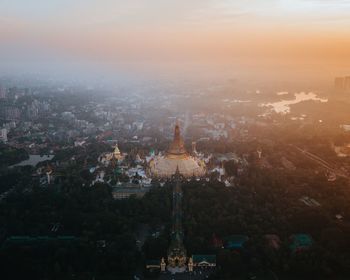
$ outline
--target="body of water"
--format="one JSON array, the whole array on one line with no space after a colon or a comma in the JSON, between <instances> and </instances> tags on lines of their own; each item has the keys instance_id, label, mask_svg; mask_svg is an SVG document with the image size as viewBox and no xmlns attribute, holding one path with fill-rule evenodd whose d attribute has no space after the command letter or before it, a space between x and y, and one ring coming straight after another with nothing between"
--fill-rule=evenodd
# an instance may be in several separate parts
<instances>
[{"instance_id":1,"label":"body of water","mask_svg":"<svg viewBox=\"0 0 350 280\"><path fill-rule=\"evenodd\" d=\"M274 102L261 104L260 106L269 108L273 111L277 113L285 114L290 113L290 105L292 105L305 101L309 101L326 102L329 100L327 99L319 98L315 93L311 92L308 93L302 92L298 93L294 93L294 99L291 99Z\"/></svg>"}]
</instances>

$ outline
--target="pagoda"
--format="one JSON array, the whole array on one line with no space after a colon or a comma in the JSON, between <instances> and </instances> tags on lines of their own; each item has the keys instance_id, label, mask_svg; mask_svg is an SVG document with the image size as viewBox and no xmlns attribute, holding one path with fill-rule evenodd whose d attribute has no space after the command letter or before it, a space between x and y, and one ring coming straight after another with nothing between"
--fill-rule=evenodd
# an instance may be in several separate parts
<instances>
[{"instance_id":1,"label":"pagoda","mask_svg":"<svg viewBox=\"0 0 350 280\"><path fill-rule=\"evenodd\" d=\"M186 150L184 142L181 136L180 127L178 122L176 122L173 140L165 154L166 155L159 155L155 157L150 161L149 166L149 171L153 177L171 178L178 168L182 176L187 177L195 176L200 177L204 175L206 171L204 162L200 160L195 156L191 156Z\"/></svg>"}]
</instances>

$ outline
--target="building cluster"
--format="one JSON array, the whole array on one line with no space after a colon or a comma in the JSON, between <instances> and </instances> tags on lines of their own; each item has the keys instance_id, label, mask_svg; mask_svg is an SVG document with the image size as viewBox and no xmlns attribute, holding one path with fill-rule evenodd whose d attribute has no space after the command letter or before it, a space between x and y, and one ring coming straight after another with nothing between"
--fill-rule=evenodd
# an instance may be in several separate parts
<instances>
[{"instance_id":1,"label":"building cluster","mask_svg":"<svg viewBox=\"0 0 350 280\"><path fill-rule=\"evenodd\" d=\"M172 137L172 125L177 117L182 119L186 144L196 141L200 145L210 141L228 140L238 136L243 137L246 133L245 125L247 120L240 118L235 118L228 115L194 110L179 110L178 105L184 98L189 99L191 103L196 101L194 97L176 94L171 92L166 94L155 91L155 93L145 93L135 90L134 94L122 95L108 95L100 97L92 91L89 97L74 88L40 87L33 88L19 87L8 87L0 86L0 123L1 133L0 140L16 147L28 149L30 153L47 153L62 148L62 143L66 146L82 143L86 138L95 139L99 141L106 141L117 138L119 143L130 143L147 147L164 147L156 150L164 150L165 146ZM158 105L158 111L153 111L154 104Z\"/></svg>"},{"instance_id":2,"label":"building cluster","mask_svg":"<svg viewBox=\"0 0 350 280\"><path fill-rule=\"evenodd\" d=\"M335 83L334 81L335 88L336 90L341 91L345 91L350 92L350 76L345 76L347 77L339 77L335 78Z\"/></svg>"},{"instance_id":3,"label":"building cluster","mask_svg":"<svg viewBox=\"0 0 350 280\"><path fill-rule=\"evenodd\" d=\"M64 169L74 164L80 164L82 169L89 169L89 184L106 183L114 187L113 195L117 200L134 195L141 197L154 185L162 185L175 171L177 167L190 180L193 176L203 181L213 177L222 182L228 187L235 185L235 176L224 171L223 162L229 160L236 160L240 173L246 166L243 159L235 155L198 152L197 145L205 145L211 141L227 140L243 131L240 127L244 121L215 113L203 113L196 111L178 112L176 104L186 96L175 93L165 94L144 94L137 91L133 94L125 95L88 96L73 88L41 87L32 88L20 87L1 87L0 88L0 141L12 147L25 150L29 154L29 159L18 164L37 166L38 170L34 176L39 176L42 185L56 183L62 175ZM89 151L95 142L108 145L112 148L124 147L119 157L105 149L95 157L95 162L88 162ZM67 159L56 159L55 155L74 149L82 149L79 156L74 155ZM179 121L174 134L173 127L177 118ZM180 137L180 122L183 130L184 138ZM159 105L159 110L153 111L155 102ZM45 162L50 161L48 166Z\"/></svg>"},{"instance_id":4,"label":"building cluster","mask_svg":"<svg viewBox=\"0 0 350 280\"><path fill-rule=\"evenodd\" d=\"M29 158L10 167L31 165L36 168L32 175L42 187L59 187L63 177L76 176L82 181L84 187L93 188L102 184L111 187L113 199L141 198L154 187L161 187L168 183L173 183L173 204L171 240L167 255L159 260L148 260L146 269L174 273L195 273L198 268L216 268L216 254L188 254L183 241L184 233L182 226L182 182L194 180L204 183L210 181L221 182L221 187L234 188L239 184L239 178L245 175L250 163L261 169L285 170L289 174L297 172L300 167L300 153L324 165L324 162L306 151L284 146L274 139L265 128L278 127L279 118L274 119L254 117L250 114L242 115L231 113L235 105L251 102L229 99L218 99L219 110L207 110L207 106L197 106L205 99L203 94L178 94L176 90L164 93L158 92L128 91L128 94L115 94L99 95L98 90L82 94L72 88L38 88L32 89L0 86L0 141L8 147L22 149L28 153ZM213 235L213 252L218 252L223 249L244 252L249 236L237 234L222 238ZM312 247L313 239L309 234L296 234L291 236L284 242L294 254ZM350 92L350 77L342 77L335 80L336 94L340 100ZM268 234L263 238L271 249L278 250L283 243L277 234ZM350 145L346 143L331 146L340 158L350 157ZM299 203L311 208L318 208L322 205L315 199L305 195L300 195ZM337 175L329 167L326 174L329 182L335 182ZM304 122L307 115L302 115L296 119ZM236 153L235 145L238 141L241 151ZM344 125L343 129L349 131L350 126ZM178 104L189 104L182 109ZM336 219L342 220L340 213Z\"/></svg>"},{"instance_id":5,"label":"building cluster","mask_svg":"<svg viewBox=\"0 0 350 280\"><path fill-rule=\"evenodd\" d=\"M337 101L346 102L350 102L350 76L346 76L344 77L339 77L335 78L334 85L335 91L332 97L332 100Z\"/></svg>"}]
</instances>

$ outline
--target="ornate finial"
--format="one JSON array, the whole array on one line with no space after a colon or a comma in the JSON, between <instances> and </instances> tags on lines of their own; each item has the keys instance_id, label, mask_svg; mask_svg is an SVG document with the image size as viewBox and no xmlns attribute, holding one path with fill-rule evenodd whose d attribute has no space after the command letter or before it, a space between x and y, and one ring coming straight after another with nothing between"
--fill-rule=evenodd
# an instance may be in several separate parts
<instances>
[{"instance_id":1,"label":"ornate finial","mask_svg":"<svg viewBox=\"0 0 350 280\"><path fill-rule=\"evenodd\" d=\"M175 175L180 175L179 166L177 165L175 173Z\"/></svg>"},{"instance_id":2,"label":"ornate finial","mask_svg":"<svg viewBox=\"0 0 350 280\"><path fill-rule=\"evenodd\" d=\"M168 154L177 155L186 155L186 152L183 139L181 137L180 128L177 120L174 131L174 137L173 141L170 145L168 150Z\"/></svg>"},{"instance_id":3,"label":"ornate finial","mask_svg":"<svg viewBox=\"0 0 350 280\"><path fill-rule=\"evenodd\" d=\"M176 121L174 135L174 140L176 140L180 139L180 127L179 122L177 119Z\"/></svg>"}]
</instances>

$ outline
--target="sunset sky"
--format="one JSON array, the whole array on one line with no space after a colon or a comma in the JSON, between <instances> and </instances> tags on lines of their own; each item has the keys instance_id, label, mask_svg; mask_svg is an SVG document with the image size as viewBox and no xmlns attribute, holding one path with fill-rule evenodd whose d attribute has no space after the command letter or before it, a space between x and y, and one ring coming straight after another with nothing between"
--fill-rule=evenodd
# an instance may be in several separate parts
<instances>
[{"instance_id":1,"label":"sunset sky","mask_svg":"<svg viewBox=\"0 0 350 280\"><path fill-rule=\"evenodd\" d=\"M19 59L26 53L37 58L54 53L63 54L70 57L103 61L174 60L210 60L225 61L233 59L264 59L289 61L319 60L348 65L350 61L350 0L246 0L242 1L224 0L220 1L208 0L79 0L0 0L0 57Z\"/></svg>"}]
</instances>

